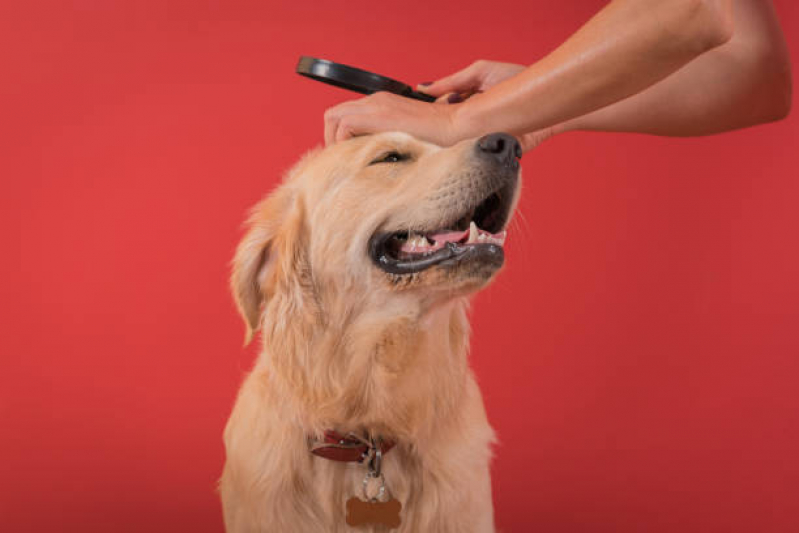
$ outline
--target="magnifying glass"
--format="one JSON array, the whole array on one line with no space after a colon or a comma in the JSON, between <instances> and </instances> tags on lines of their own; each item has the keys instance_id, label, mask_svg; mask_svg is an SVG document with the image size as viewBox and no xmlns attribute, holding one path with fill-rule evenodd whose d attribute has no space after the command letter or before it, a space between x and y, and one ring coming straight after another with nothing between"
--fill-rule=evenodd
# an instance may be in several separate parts
<instances>
[{"instance_id":1,"label":"magnifying glass","mask_svg":"<svg viewBox=\"0 0 799 533\"><path fill-rule=\"evenodd\" d=\"M296 67L297 73L315 80L360 93L369 94L380 91L388 92L426 102L435 102L435 97L415 91L411 86L393 79L374 73L339 63L307 56L301 56Z\"/></svg>"}]
</instances>

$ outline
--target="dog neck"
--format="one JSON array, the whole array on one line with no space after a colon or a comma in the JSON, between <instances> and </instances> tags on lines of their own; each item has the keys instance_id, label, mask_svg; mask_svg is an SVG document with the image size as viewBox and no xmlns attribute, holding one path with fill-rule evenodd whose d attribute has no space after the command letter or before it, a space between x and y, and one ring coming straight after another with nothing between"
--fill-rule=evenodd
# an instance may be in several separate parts
<instances>
[{"instance_id":1,"label":"dog neck","mask_svg":"<svg viewBox=\"0 0 799 533\"><path fill-rule=\"evenodd\" d=\"M327 429L364 432L400 440L423 440L447 421L462 400L469 372L467 358L469 328L466 316L467 300L460 298L427 309L401 301L395 305L342 309L320 315L319 309L304 309L288 302L274 302L266 309L263 332L264 349L256 368L263 369L275 402L303 426L306 433L320 435Z\"/></svg>"}]
</instances>

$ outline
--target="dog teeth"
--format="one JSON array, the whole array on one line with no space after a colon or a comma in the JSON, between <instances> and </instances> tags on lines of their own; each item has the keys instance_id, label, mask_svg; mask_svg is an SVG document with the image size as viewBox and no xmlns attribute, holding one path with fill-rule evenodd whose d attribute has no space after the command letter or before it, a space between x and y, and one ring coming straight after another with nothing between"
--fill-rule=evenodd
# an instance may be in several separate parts
<instances>
[{"instance_id":1,"label":"dog teeth","mask_svg":"<svg viewBox=\"0 0 799 533\"><path fill-rule=\"evenodd\" d=\"M485 243L503 246L506 238L507 232L503 231L495 235L480 229L474 221L470 221L469 234L466 242L467 244L474 243Z\"/></svg>"},{"instance_id":2,"label":"dog teeth","mask_svg":"<svg viewBox=\"0 0 799 533\"><path fill-rule=\"evenodd\" d=\"M448 242L455 242L455 236L462 238L463 233L457 232L435 234L441 241L432 240L425 235L413 232L409 232L407 237L403 242L401 246L401 251L408 253L429 253L442 248ZM474 221L470 221L468 232L465 244L491 244L503 247L507 232L503 231L496 234L480 229Z\"/></svg>"},{"instance_id":3,"label":"dog teeth","mask_svg":"<svg viewBox=\"0 0 799 533\"><path fill-rule=\"evenodd\" d=\"M477 226L474 221L470 221L469 234L468 238L467 243L473 243L480 242L481 236Z\"/></svg>"},{"instance_id":4,"label":"dog teeth","mask_svg":"<svg viewBox=\"0 0 799 533\"><path fill-rule=\"evenodd\" d=\"M425 249L430 247L430 244L426 236L417 234L410 234L407 240L403 246L404 250L412 252L418 249Z\"/></svg>"},{"instance_id":5,"label":"dog teeth","mask_svg":"<svg viewBox=\"0 0 799 533\"><path fill-rule=\"evenodd\" d=\"M419 235L414 235L408 240L408 244L409 244L415 247L424 247L428 245L426 237Z\"/></svg>"}]
</instances>

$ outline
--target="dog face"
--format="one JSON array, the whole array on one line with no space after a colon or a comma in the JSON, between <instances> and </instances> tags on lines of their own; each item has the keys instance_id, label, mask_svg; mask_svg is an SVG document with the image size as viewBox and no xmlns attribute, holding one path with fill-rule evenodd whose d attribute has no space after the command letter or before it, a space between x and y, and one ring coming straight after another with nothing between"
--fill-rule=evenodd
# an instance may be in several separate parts
<instances>
[{"instance_id":1,"label":"dog face","mask_svg":"<svg viewBox=\"0 0 799 533\"><path fill-rule=\"evenodd\" d=\"M378 304L396 298L441 301L473 292L488 283L503 264L505 229L519 196L519 145L512 137L498 133L442 148L396 132L351 139L306 156L292 171L282 186L255 208L250 220L250 229L237 250L231 287L241 310L251 328L256 329L262 304L278 293L312 301L321 306L344 293L349 300Z\"/></svg>"}]
</instances>

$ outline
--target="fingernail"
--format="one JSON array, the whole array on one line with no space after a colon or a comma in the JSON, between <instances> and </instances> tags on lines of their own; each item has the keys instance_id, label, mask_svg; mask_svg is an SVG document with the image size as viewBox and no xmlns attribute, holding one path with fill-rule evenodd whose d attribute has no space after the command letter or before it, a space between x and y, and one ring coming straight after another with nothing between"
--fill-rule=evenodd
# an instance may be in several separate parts
<instances>
[{"instance_id":1,"label":"fingernail","mask_svg":"<svg viewBox=\"0 0 799 533\"><path fill-rule=\"evenodd\" d=\"M461 95L457 93L452 93L454 94L449 95L447 99L448 103L453 104L459 103L463 102L463 99Z\"/></svg>"},{"instance_id":2,"label":"fingernail","mask_svg":"<svg viewBox=\"0 0 799 533\"><path fill-rule=\"evenodd\" d=\"M431 81L426 81L428 82L423 82L419 83L419 86L428 86L433 84L433 82Z\"/></svg>"}]
</instances>

